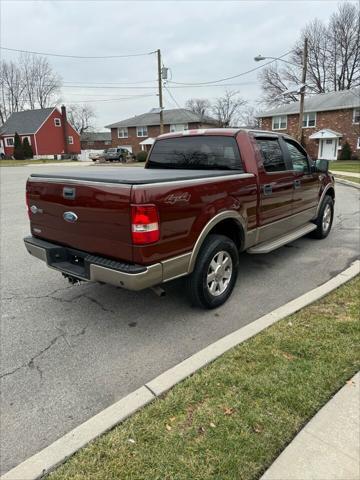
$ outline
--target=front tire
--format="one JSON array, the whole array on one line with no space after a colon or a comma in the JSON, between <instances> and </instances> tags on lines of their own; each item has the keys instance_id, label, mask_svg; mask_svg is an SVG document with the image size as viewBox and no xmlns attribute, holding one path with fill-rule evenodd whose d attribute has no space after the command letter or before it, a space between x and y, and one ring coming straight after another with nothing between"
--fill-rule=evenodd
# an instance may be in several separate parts
<instances>
[{"instance_id":1,"label":"front tire","mask_svg":"<svg viewBox=\"0 0 360 480\"><path fill-rule=\"evenodd\" d=\"M334 202L332 198L327 194L324 199L320 208L318 216L315 221L317 228L310 234L312 238L321 239L326 238L329 234L332 226L334 214Z\"/></svg>"},{"instance_id":2,"label":"front tire","mask_svg":"<svg viewBox=\"0 0 360 480\"><path fill-rule=\"evenodd\" d=\"M203 244L197 259L194 271L188 278L188 291L192 304L199 307L210 309L216 308L223 304L228 299L232 292L235 285L238 273L239 256L236 246L232 240L226 236L213 234L207 237Z\"/></svg>"}]
</instances>

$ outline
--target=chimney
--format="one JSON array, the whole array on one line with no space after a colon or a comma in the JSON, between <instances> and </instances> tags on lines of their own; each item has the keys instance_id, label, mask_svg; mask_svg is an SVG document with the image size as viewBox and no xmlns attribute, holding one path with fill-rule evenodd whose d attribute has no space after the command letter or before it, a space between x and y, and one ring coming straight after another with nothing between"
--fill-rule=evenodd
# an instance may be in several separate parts
<instances>
[{"instance_id":1,"label":"chimney","mask_svg":"<svg viewBox=\"0 0 360 480\"><path fill-rule=\"evenodd\" d=\"M64 153L67 154L68 152L68 147L67 128L67 118L66 109L65 105L62 105L61 107L62 125L64 141Z\"/></svg>"}]
</instances>

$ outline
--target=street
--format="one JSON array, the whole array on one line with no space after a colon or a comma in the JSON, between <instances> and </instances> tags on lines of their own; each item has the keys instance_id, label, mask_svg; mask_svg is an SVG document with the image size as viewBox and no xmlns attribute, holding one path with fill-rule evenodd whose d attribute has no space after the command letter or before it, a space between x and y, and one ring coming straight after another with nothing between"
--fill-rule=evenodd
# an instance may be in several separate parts
<instances>
[{"instance_id":1,"label":"street","mask_svg":"<svg viewBox=\"0 0 360 480\"><path fill-rule=\"evenodd\" d=\"M303 238L268 255L241 255L239 278L232 297L226 304L216 311L203 311L190 308L183 286L185 281L179 280L165 286L167 296L159 299L152 291L130 292L106 285L85 283L75 286L70 286L60 274L47 268L44 263L33 258L26 252L22 239L30 233L25 204L25 182L30 171L57 172L73 167L41 166L1 168L1 299L2 303L0 376L1 380L1 473L5 472L52 442L76 426L177 363L213 342L328 280L358 257L360 248L360 190L337 184L334 227L329 237L322 241Z\"/></svg>"}]
</instances>

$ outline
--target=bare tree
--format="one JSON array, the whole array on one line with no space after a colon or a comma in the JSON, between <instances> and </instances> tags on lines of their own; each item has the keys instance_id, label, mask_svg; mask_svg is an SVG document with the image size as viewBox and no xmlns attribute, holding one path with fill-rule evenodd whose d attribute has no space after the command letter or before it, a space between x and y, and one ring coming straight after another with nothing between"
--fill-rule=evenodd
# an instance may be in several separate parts
<instances>
[{"instance_id":1,"label":"bare tree","mask_svg":"<svg viewBox=\"0 0 360 480\"><path fill-rule=\"evenodd\" d=\"M256 128L260 127L260 120L257 116L258 111L255 107L251 105L247 105L241 112L239 118L243 126L249 127L252 128Z\"/></svg>"},{"instance_id":2,"label":"bare tree","mask_svg":"<svg viewBox=\"0 0 360 480\"><path fill-rule=\"evenodd\" d=\"M60 92L61 82L60 76L53 71L51 66L46 58L29 54L25 54L20 58L20 63L22 75L25 86L25 91L26 101L30 109L38 108L45 108L55 103Z\"/></svg>"},{"instance_id":3,"label":"bare tree","mask_svg":"<svg viewBox=\"0 0 360 480\"><path fill-rule=\"evenodd\" d=\"M275 66L270 66L263 69L260 75L261 86L263 91L263 96L262 101L267 105L274 105L274 106L286 103L290 103L297 100L298 98L287 77L285 69L279 69L276 64Z\"/></svg>"},{"instance_id":4,"label":"bare tree","mask_svg":"<svg viewBox=\"0 0 360 480\"><path fill-rule=\"evenodd\" d=\"M0 69L0 93L1 99L0 110L1 122L4 123L9 116L14 112L22 110L24 106L24 85L20 70L17 64L11 61L9 62L1 62Z\"/></svg>"},{"instance_id":5,"label":"bare tree","mask_svg":"<svg viewBox=\"0 0 360 480\"><path fill-rule=\"evenodd\" d=\"M331 17L329 25L330 49L332 53L332 62L331 62L334 86L334 90L339 90L350 89L351 87L360 85L360 9L359 4L343 3L338 6L338 11L334 13Z\"/></svg>"},{"instance_id":6,"label":"bare tree","mask_svg":"<svg viewBox=\"0 0 360 480\"><path fill-rule=\"evenodd\" d=\"M196 98L191 98L186 102L185 107L194 113L200 116L201 120L205 119L204 118L208 113L211 107L211 105L210 101L206 99Z\"/></svg>"},{"instance_id":7,"label":"bare tree","mask_svg":"<svg viewBox=\"0 0 360 480\"><path fill-rule=\"evenodd\" d=\"M212 113L216 119L220 127L224 127L235 126L239 120L241 109L248 103L240 97L238 91L226 91L223 97L217 98L211 108Z\"/></svg>"},{"instance_id":8,"label":"bare tree","mask_svg":"<svg viewBox=\"0 0 360 480\"><path fill-rule=\"evenodd\" d=\"M90 106L85 104L81 105L73 105L75 104L67 106L67 113L69 121L80 134L84 133L86 131L91 131L94 129L93 122L96 117L94 109Z\"/></svg>"},{"instance_id":9,"label":"bare tree","mask_svg":"<svg viewBox=\"0 0 360 480\"><path fill-rule=\"evenodd\" d=\"M299 86L301 82L302 60L302 52L304 37L308 37L307 91L316 94L331 91L348 89L360 85L360 7L351 3L343 3L338 6L337 12L332 15L327 25L317 19L309 23L303 30L300 38L296 43L289 61L292 65L281 62L263 69L259 75L263 92L263 101L268 105L277 105L283 103L287 103L298 100Z\"/></svg>"},{"instance_id":10,"label":"bare tree","mask_svg":"<svg viewBox=\"0 0 360 480\"><path fill-rule=\"evenodd\" d=\"M18 62L8 61L1 61L0 68L0 119L3 124L11 114L26 109L45 108L56 104L56 98L60 91L61 83L61 79L52 69L47 59L43 57L38 57L35 55L27 54L22 56Z\"/></svg>"}]
</instances>

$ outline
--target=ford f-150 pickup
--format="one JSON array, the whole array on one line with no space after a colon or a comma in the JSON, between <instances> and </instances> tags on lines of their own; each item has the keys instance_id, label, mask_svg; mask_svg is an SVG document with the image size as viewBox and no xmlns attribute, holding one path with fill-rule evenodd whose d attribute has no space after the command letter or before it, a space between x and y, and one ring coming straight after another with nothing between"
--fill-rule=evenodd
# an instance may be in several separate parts
<instances>
[{"instance_id":1,"label":"ford f-150 pickup","mask_svg":"<svg viewBox=\"0 0 360 480\"><path fill-rule=\"evenodd\" d=\"M207 129L172 133L159 136L153 145L144 168L84 168L80 171L51 174L41 173L31 174L27 181L26 196L32 235L24 239L27 251L74 282L79 280L101 282L133 290L156 287L165 282L186 276L192 303L207 308L214 308L224 303L234 289L239 267L239 252L246 251L251 254L264 254L307 234L318 239L324 238L329 234L333 220L335 193L333 176L328 173L327 162L311 160L302 146L289 136L267 131L239 129Z\"/></svg>"}]
</instances>

